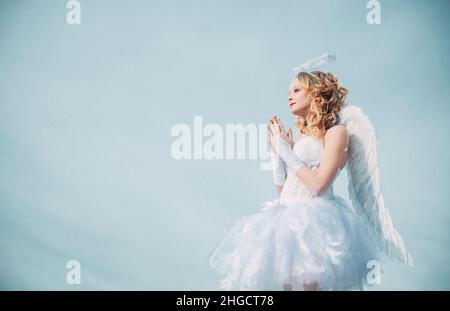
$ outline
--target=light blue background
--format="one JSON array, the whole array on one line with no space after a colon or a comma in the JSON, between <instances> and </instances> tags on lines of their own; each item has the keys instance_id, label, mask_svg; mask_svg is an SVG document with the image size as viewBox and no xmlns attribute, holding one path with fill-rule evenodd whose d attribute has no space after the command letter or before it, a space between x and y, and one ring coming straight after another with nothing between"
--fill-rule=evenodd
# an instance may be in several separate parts
<instances>
[{"instance_id":1,"label":"light blue background","mask_svg":"<svg viewBox=\"0 0 450 311\"><path fill-rule=\"evenodd\" d=\"M170 154L172 126L180 122L193 126L193 115L202 115L204 123L260 124L276 113L288 125L293 126L287 106L287 88L293 67L326 51L334 51L338 59L331 69L350 92L349 103L361 106L372 119L378 133L382 188L394 220L416 262L414 267L386 263L382 283L374 289L391 290L450 290L449 237L449 129L449 47L448 36L450 9L449 1L381 1L381 25L368 25L366 1L110 1L82 1L82 25L67 25L65 1L1 1L0 5L0 289L39 290L119 289L125 290L217 290L219 275L208 266L207 256L226 228L238 217L255 212L260 202L275 196L270 172L259 170L260 160L173 160ZM66 284L66 262L72 259L80 260L82 270L82 285ZM335 192L346 198L345 173L339 177Z\"/></svg>"}]
</instances>

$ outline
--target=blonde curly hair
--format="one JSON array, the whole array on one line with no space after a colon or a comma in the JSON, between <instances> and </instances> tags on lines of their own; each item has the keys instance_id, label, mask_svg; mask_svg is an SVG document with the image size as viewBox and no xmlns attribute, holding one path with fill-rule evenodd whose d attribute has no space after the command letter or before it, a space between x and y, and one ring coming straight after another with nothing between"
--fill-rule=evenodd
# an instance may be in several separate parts
<instances>
[{"instance_id":1,"label":"blonde curly hair","mask_svg":"<svg viewBox=\"0 0 450 311\"><path fill-rule=\"evenodd\" d=\"M297 117L295 124L300 132L309 135L317 137L323 141L327 130L336 124L338 120L338 114L344 105L348 94L348 90L340 86L338 80L333 74L320 71L313 71L312 73L300 72L296 77L299 81L302 88L308 90L309 94L312 98L308 113L306 118L301 117Z\"/></svg>"}]
</instances>

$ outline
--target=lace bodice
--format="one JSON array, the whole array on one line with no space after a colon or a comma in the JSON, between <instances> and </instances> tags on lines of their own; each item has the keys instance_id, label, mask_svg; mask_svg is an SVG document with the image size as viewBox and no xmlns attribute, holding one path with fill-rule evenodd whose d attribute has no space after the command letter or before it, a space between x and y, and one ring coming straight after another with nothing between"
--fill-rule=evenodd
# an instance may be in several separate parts
<instances>
[{"instance_id":1,"label":"lace bodice","mask_svg":"<svg viewBox=\"0 0 450 311\"><path fill-rule=\"evenodd\" d=\"M315 170L319 167L321 158L322 158L323 148L322 142L317 138L312 136L302 135L294 144L293 149L296 155L301 158L304 163L311 169ZM306 187L298 178L292 170L288 170L288 174L280 196L280 203L286 203L298 201L300 199L318 197L313 192L306 188ZM329 198L334 198L333 188L332 186L334 181L341 170L339 170L328 189L324 193L320 194L320 197Z\"/></svg>"}]
</instances>

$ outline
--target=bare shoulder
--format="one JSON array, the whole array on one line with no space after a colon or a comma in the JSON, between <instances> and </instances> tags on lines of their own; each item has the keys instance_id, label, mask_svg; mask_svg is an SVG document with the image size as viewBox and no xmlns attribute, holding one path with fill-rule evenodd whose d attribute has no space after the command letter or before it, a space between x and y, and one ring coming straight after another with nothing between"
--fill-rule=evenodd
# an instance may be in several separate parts
<instances>
[{"instance_id":1,"label":"bare shoulder","mask_svg":"<svg viewBox=\"0 0 450 311\"><path fill-rule=\"evenodd\" d=\"M344 125L335 125L327 130L327 131L324 138L325 138L325 143L329 142L327 143L337 144L342 145L340 144L346 145L348 142L349 137L347 129Z\"/></svg>"}]
</instances>

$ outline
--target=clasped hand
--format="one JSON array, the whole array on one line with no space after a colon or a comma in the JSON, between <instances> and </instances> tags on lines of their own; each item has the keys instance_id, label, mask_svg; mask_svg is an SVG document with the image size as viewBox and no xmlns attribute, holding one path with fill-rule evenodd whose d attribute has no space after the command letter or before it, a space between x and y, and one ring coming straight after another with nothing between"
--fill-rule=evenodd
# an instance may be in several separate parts
<instances>
[{"instance_id":1,"label":"clasped hand","mask_svg":"<svg viewBox=\"0 0 450 311\"><path fill-rule=\"evenodd\" d=\"M280 140L283 140L289 144L292 149L293 144L292 129L290 128L286 131L283 124L277 116L272 116L269 120L267 130L267 140L268 148L271 152L275 153L279 153L280 143L284 143Z\"/></svg>"}]
</instances>

